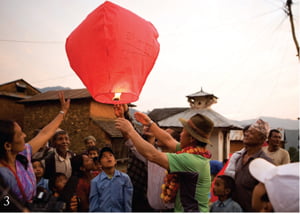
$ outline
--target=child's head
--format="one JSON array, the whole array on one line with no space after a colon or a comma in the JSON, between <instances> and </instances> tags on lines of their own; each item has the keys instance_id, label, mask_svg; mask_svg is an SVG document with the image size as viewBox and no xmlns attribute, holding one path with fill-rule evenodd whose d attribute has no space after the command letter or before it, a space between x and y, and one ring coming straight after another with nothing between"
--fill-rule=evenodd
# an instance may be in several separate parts
<instances>
[{"instance_id":1,"label":"child's head","mask_svg":"<svg viewBox=\"0 0 300 214\"><path fill-rule=\"evenodd\" d=\"M41 161L42 160L36 159L32 159L32 162L31 160L33 168L36 178L39 179L42 177L43 177L44 173L44 167Z\"/></svg>"},{"instance_id":2,"label":"child's head","mask_svg":"<svg viewBox=\"0 0 300 214\"><path fill-rule=\"evenodd\" d=\"M115 167L116 163L116 158L115 160L114 154L111 148L107 147L103 147L100 152L99 157L100 163L103 169Z\"/></svg>"},{"instance_id":3,"label":"child's head","mask_svg":"<svg viewBox=\"0 0 300 214\"><path fill-rule=\"evenodd\" d=\"M213 191L214 195L218 196L224 196L228 198L230 198L232 195L232 193L235 189L235 182L233 178L229 176L225 175L218 175L216 179L214 185Z\"/></svg>"},{"instance_id":4,"label":"child's head","mask_svg":"<svg viewBox=\"0 0 300 214\"><path fill-rule=\"evenodd\" d=\"M89 147L96 146L96 138L93 136L86 136L88 137L84 138L84 142L87 150Z\"/></svg>"},{"instance_id":5,"label":"child's head","mask_svg":"<svg viewBox=\"0 0 300 214\"><path fill-rule=\"evenodd\" d=\"M94 146L92 146L88 148L87 152L89 157L93 159L93 158L98 157L99 157L99 151L98 147Z\"/></svg>"},{"instance_id":6,"label":"child's head","mask_svg":"<svg viewBox=\"0 0 300 214\"><path fill-rule=\"evenodd\" d=\"M81 176L85 173L83 172L88 172L93 169L95 168L93 159L88 157L88 155L84 154L79 154L81 155L77 155L71 159L72 171L73 174L76 175Z\"/></svg>"},{"instance_id":7,"label":"child's head","mask_svg":"<svg viewBox=\"0 0 300 214\"><path fill-rule=\"evenodd\" d=\"M54 177L49 180L49 189L54 192L61 192L66 184L68 180L67 176L63 173L55 173Z\"/></svg>"}]
</instances>

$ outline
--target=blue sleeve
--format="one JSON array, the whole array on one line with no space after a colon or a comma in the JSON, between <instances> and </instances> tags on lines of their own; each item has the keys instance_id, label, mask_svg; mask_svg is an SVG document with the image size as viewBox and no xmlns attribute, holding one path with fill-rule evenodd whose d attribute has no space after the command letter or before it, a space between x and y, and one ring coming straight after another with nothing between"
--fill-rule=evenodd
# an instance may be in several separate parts
<instances>
[{"instance_id":1,"label":"blue sleeve","mask_svg":"<svg viewBox=\"0 0 300 214\"><path fill-rule=\"evenodd\" d=\"M129 176L126 173L125 175L126 181L124 189L124 204L125 212L132 212L132 202L133 190L133 186Z\"/></svg>"},{"instance_id":2,"label":"blue sleeve","mask_svg":"<svg viewBox=\"0 0 300 214\"><path fill-rule=\"evenodd\" d=\"M234 201L232 208L232 212L243 212L242 208L241 207L238 203Z\"/></svg>"},{"instance_id":3,"label":"blue sleeve","mask_svg":"<svg viewBox=\"0 0 300 214\"><path fill-rule=\"evenodd\" d=\"M93 180L92 179L90 188L89 203L89 212L97 212L98 206L99 202L98 204L99 198L97 188L97 182Z\"/></svg>"}]
</instances>

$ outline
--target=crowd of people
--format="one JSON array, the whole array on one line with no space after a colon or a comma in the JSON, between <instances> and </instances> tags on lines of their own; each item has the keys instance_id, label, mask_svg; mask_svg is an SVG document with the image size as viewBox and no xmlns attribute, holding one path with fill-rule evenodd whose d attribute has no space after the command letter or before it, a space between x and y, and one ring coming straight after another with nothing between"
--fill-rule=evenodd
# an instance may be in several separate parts
<instances>
[{"instance_id":1,"label":"crowd of people","mask_svg":"<svg viewBox=\"0 0 300 214\"><path fill-rule=\"evenodd\" d=\"M206 146L211 144L210 137L213 131L214 124L211 119L201 114L196 114L188 120L180 119L183 128L180 133L174 129L162 129L147 115L137 111L133 117L144 127L142 133L136 129L129 114L127 105L113 105L116 117L115 127L122 132L124 140L129 152L129 162L126 172L121 171L116 168L117 161L114 152L111 147L97 148L95 136L88 136L82 140L86 149L77 155L70 151L70 140L68 132L59 128L70 107L70 100L66 100L63 93L57 93L60 99L61 109L53 120L38 132L34 138L25 144L26 135L16 122L8 120L0 120L0 210L6 212L12 211L27 212L131 212L287 212L299 212L299 163L290 163L289 153L280 147L281 133L275 129L269 131L268 123L260 119L244 129L243 149L234 153L225 164L211 159L212 155Z\"/></svg>"}]
</instances>

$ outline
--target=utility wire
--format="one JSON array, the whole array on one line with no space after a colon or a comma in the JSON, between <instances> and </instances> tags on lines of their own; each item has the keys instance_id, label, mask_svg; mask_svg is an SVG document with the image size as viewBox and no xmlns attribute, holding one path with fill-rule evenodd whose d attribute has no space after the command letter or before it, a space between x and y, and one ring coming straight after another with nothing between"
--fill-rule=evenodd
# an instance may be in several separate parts
<instances>
[{"instance_id":1,"label":"utility wire","mask_svg":"<svg viewBox=\"0 0 300 214\"><path fill-rule=\"evenodd\" d=\"M62 41L38 41L22 40L14 40L4 39L0 39L0 42L4 42L17 43L26 43L41 44L52 44L65 43Z\"/></svg>"}]
</instances>

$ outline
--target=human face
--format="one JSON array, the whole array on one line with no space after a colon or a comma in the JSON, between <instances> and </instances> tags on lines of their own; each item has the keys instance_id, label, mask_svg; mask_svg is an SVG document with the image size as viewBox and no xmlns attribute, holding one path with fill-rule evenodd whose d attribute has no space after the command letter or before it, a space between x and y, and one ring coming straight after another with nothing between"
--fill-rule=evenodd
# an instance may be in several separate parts
<instances>
[{"instance_id":1,"label":"human face","mask_svg":"<svg viewBox=\"0 0 300 214\"><path fill-rule=\"evenodd\" d=\"M96 146L95 140L94 142L92 139L90 139L85 142L86 148L89 148L93 146Z\"/></svg>"},{"instance_id":2,"label":"human face","mask_svg":"<svg viewBox=\"0 0 300 214\"><path fill-rule=\"evenodd\" d=\"M103 169L107 168L111 168L115 167L116 163L116 161L114 155L108 151L106 152L104 152L100 160L100 163Z\"/></svg>"},{"instance_id":3,"label":"human face","mask_svg":"<svg viewBox=\"0 0 300 214\"><path fill-rule=\"evenodd\" d=\"M70 143L69 136L66 134L61 134L57 136L56 139L54 143L55 147L59 153L66 153L69 149Z\"/></svg>"},{"instance_id":4,"label":"human face","mask_svg":"<svg viewBox=\"0 0 300 214\"><path fill-rule=\"evenodd\" d=\"M250 127L249 129L245 131L244 140L243 138L243 143L248 146L258 145L262 145L264 141L264 139L261 133L255 129Z\"/></svg>"},{"instance_id":5,"label":"human face","mask_svg":"<svg viewBox=\"0 0 300 214\"><path fill-rule=\"evenodd\" d=\"M184 148L190 145L193 141L193 137L189 134L185 128L183 128L182 133L181 131L180 138L181 148Z\"/></svg>"},{"instance_id":6,"label":"human face","mask_svg":"<svg viewBox=\"0 0 300 214\"><path fill-rule=\"evenodd\" d=\"M57 177L55 181L55 186L57 192L62 191L67 182L67 178L64 176L60 176L58 177Z\"/></svg>"},{"instance_id":7,"label":"human face","mask_svg":"<svg viewBox=\"0 0 300 214\"><path fill-rule=\"evenodd\" d=\"M282 136L281 137L281 133L274 132L273 131L271 135L268 139L269 146L276 149L279 149Z\"/></svg>"},{"instance_id":8,"label":"human face","mask_svg":"<svg viewBox=\"0 0 300 214\"><path fill-rule=\"evenodd\" d=\"M94 150L90 150L88 153L89 158L93 159L94 158L99 156L98 151Z\"/></svg>"},{"instance_id":9,"label":"human face","mask_svg":"<svg viewBox=\"0 0 300 214\"><path fill-rule=\"evenodd\" d=\"M43 176L44 172L44 167L43 169L42 165L40 161L36 161L32 163L33 168L35 175L37 178L41 178Z\"/></svg>"},{"instance_id":10,"label":"human face","mask_svg":"<svg viewBox=\"0 0 300 214\"><path fill-rule=\"evenodd\" d=\"M257 212L272 212L273 210L273 208L270 202L263 201L262 198L267 192L266 191L265 185L262 183L258 183L255 187L252 194L252 209Z\"/></svg>"},{"instance_id":11,"label":"human face","mask_svg":"<svg viewBox=\"0 0 300 214\"><path fill-rule=\"evenodd\" d=\"M91 158L86 155L82 155L83 161L83 166L85 169L85 170L89 171L95 168L94 162L92 158Z\"/></svg>"},{"instance_id":12,"label":"human face","mask_svg":"<svg viewBox=\"0 0 300 214\"><path fill-rule=\"evenodd\" d=\"M214 195L219 196L217 197L222 196L226 195L225 191L225 188L224 181L220 178L216 178L214 185L213 191Z\"/></svg>"},{"instance_id":13,"label":"human face","mask_svg":"<svg viewBox=\"0 0 300 214\"><path fill-rule=\"evenodd\" d=\"M26 135L22 130L20 126L15 121L14 126L14 134L13 141L11 145L11 151L14 153L18 153L24 150L25 148L25 139Z\"/></svg>"}]
</instances>

